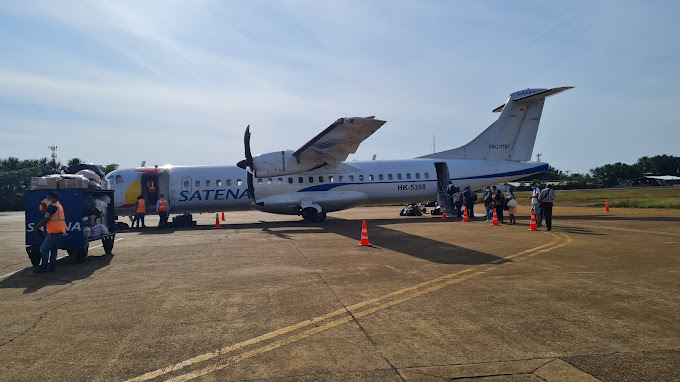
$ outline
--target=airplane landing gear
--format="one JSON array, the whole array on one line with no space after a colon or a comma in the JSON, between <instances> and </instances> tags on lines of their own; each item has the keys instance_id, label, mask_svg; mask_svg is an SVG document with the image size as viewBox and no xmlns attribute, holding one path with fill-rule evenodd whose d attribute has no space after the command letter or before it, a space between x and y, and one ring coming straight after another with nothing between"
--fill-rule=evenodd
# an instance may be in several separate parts
<instances>
[{"instance_id":1,"label":"airplane landing gear","mask_svg":"<svg viewBox=\"0 0 680 382\"><path fill-rule=\"evenodd\" d=\"M316 208L312 207L307 207L303 209L302 208L301 214L304 220L307 221L316 223L320 223L326 220L326 213L324 212L319 213Z\"/></svg>"}]
</instances>

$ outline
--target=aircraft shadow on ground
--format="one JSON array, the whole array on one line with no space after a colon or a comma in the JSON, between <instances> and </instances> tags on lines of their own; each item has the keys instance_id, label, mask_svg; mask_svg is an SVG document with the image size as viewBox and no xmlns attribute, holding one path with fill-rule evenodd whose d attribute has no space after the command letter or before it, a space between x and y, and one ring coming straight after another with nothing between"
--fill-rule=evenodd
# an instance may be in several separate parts
<instances>
[{"instance_id":1,"label":"aircraft shadow on ground","mask_svg":"<svg viewBox=\"0 0 680 382\"><path fill-rule=\"evenodd\" d=\"M370 242L377 248L383 248L433 262L444 264L453 264L472 265L487 264L497 260L501 263L510 261L497 256L408 233L387 227L392 224L417 224L434 223L432 219L415 219L409 220L401 218L399 219L371 219L368 230ZM362 220L349 220L330 218L323 223L309 223L302 221L268 222L263 221L247 224L222 224L222 228L239 230L250 229L259 229L263 232L287 240L291 240L293 235L311 233L332 233L352 239L359 243L361 234ZM441 224L463 224L455 222L441 222ZM451 235L456 234L452 226Z\"/></svg>"},{"instance_id":2,"label":"aircraft shadow on ground","mask_svg":"<svg viewBox=\"0 0 680 382\"><path fill-rule=\"evenodd\" d=\"M83 264L78 264L71 256L67 256L57 261L56 270L57 271L39 274L35 274L32 267L28 267L0 281L0 288L24 288L24 293L33 293L47 286L71 284L79 280L87 279L96 271L109 265L114 255L102 255L100 256L88 256Z\"/></svg>"}]
</instances>

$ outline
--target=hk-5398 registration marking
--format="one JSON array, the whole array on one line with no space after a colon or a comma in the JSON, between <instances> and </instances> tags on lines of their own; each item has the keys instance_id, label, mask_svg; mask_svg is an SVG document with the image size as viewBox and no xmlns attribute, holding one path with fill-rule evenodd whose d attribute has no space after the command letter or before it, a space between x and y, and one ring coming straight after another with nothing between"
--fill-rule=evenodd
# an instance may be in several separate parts
<instances>
[{"instance_id":1,"label":"hk-5398 registration marking","mask_svg":"<svg viewBox=\"0 0 680 382\"><path fill-rule=\"evenodd\" d=\"M399 191L404 190L414 190L412 191L418 190L422 190L426 189L426 185L424 184L400 184L396 186Z\"/></svg>"}]
</instances>

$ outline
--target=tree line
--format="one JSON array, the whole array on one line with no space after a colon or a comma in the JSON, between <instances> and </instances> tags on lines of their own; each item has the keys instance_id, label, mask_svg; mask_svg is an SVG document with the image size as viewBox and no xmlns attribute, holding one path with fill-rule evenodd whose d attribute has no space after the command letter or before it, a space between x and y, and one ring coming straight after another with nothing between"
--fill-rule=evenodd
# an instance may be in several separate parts
<instances>
[{"instance_id":1,"label":"tree line","mask_svg":"<svg viewBox=\"0 0 680 382\"><path fill-rule=\"evenodd\" d=\"M633 165L620 162L605 165L591 169L587 174L565 172L551 167L543 173L523 178L517 181L525 184L527 188L531 183L535 182L542 184L548 181L560 181L554 188L563 189L586 189L597 188L626 187L630 186L632 181L647 174L680 176L680 157L672 156L664 154L651 157L645 156L640 158Z\"/></svg>"},{"instance_id":2,"label":"tree line","mask_svg":"<svg viewBox=\"0 0 680 382\"><path fill-rule=\"evenodd\" d=\"M619 162L594 168L587 174L565 172L552 167L546 172L517 180L525 185L519 189L528 188L533 181L543 185L546 181L560 181L554 188L561 189L579 189L621 187L629 186L632 180L639 178L648 173L659 175L673 175L680 176L680 157L664 155L650 157L646 156L639 158L637 162L631 165ZM0 159L0 211L22 210L24 206L23 196L25 191L29 189L31 178L58 173L70 166L84 162L78 158L73 158L64 165L59 161L46 158L22 160L14 157ZM117 164L113 163L101 167L105 174L118 168Z\"/></svg>"},{"instance_id":3,"label":"tree line","mask_svg":"<svg viewBox=\"0 0 680 382\"><path fill-rule=\"evenodd\" d=\"M77 158L73 158L63 165L62 162L46 158L21 160L15 157L9 157L4 159L0 158L0 211L15 211L24 209L24 192L29 189L32 177L39 177L51 174L59 173L63 170L72 165L83 163L81 159ZM106 173L113 171L119 167L114 163L102 166L102 170Z\"/></svg>"}]
</instances>

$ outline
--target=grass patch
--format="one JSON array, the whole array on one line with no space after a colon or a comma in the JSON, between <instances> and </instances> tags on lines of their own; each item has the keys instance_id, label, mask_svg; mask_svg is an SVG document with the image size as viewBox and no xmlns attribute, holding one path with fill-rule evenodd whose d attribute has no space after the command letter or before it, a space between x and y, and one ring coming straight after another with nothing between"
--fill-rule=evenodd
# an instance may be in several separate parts
<instances>
[{"instance_id":1,"label":"grass patch","mask_svg":"<svg viewBox=\"0 0 680 382\"><path fill-rule=\"evenodd\" d=\"M647 208L680 209L680 187L656 187L654 188L636 188L614 189L570 190L556 190L556 202L560 203L567 202L575 206L582 206L603 208L607 199L612 208ZM516 192L515 194L520 204L529 205L529 200L530 192Z\"/></svg>"}]
</instances>

